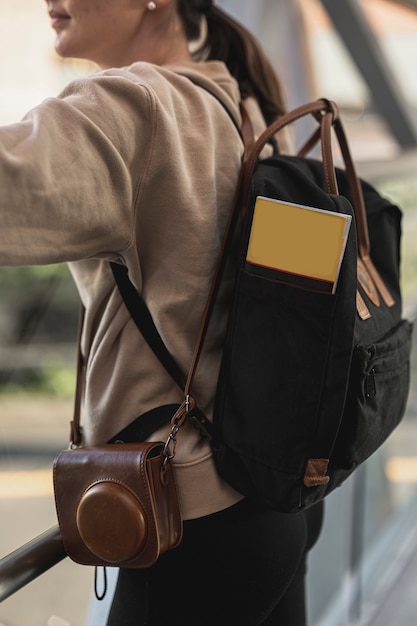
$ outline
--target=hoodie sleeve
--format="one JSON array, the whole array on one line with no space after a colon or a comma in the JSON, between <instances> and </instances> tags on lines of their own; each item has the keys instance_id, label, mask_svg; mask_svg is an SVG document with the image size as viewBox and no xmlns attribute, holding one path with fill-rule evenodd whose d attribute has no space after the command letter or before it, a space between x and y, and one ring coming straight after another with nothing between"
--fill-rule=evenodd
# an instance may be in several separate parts
<instances>
[{"instance_id":1,"label":"hoodie sleeve","mask_svg":"<svg viewBox=\"0 0 417 626\"><path fill-rule=\"evenodd\" d=\"M47 264L93 258L112 258L130 245L133 235L135 197L152 150L154 131L154 106L152 92L143 84L129 80L122 74L118 75L101 73L89 78L73 82L56 98L48 99L27 114L20 123L0 128L0 265Z\"/></svg>"}]
</instances>

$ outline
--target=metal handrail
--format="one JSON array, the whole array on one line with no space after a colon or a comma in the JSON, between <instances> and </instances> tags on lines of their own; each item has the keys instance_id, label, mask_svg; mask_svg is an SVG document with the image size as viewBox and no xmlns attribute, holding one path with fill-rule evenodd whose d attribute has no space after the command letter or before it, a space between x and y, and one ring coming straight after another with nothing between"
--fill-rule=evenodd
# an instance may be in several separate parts
<instances>
[{"instance_id":1,"label":"metal handrail","mask_svg":"<svg viewBox=\"0 0 417 626\"><path fill-rule=\"evenodd\" d=\"M58 526L54 526L0 560L0 603L4 600L52 567L64 559L66 555Z\"/></svg>"}]
</instances>

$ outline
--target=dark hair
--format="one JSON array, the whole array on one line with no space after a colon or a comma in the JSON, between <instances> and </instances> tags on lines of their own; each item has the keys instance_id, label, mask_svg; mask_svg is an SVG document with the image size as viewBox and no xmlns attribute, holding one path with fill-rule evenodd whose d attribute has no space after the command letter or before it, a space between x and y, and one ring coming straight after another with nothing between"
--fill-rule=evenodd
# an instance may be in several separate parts
<instances>
[{"instance_id":1,"label":"dark hair","mask_svg":"<svg viewBox=\"0 0 417 626\"><path fill-rule=\"evenodd\" d=\"M265 53L256 39L249 31L218 7L214 6L210 0L178 0L178 12L182 20L186 35L189 41L197 40L201 34L202 15L204 14L207 22L207 35L205 40L194 54L194 60L222 60L239 83L242 99L252 94L257 100L268 124L284 112L284 106L282 90L279 79Z\"/></svg>"}]
</instances>

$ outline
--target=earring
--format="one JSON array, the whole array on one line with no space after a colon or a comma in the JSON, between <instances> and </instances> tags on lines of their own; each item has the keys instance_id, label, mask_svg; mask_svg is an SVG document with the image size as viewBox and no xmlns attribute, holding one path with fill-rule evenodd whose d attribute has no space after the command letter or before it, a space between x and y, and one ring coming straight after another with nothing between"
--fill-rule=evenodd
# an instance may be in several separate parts
<instances>
[{"instance_id":1,"label":"earring","mask_svg":"<svg viewBox=\"0 0 417 626\"><path fill-rule=\"evenodd\" d=\"M157 4L152 0L150 0L147 5L147 9L150 11L154 11L157 7Z\"/></svg>"}]
</instances>

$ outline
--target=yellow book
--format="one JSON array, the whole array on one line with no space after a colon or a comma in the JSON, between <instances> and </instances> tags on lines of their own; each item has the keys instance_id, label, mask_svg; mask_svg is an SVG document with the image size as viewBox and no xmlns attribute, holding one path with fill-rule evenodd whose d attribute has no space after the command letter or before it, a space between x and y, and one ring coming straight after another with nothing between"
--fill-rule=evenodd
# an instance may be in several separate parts
<instances>
[{"instance_id":1,"label":"yellow book","mask_svg":"<svg viewBox=\"0 0 417 626\"><path fill-rule=\"evenodd\" d=\"M352 219L350 215L324 210L319 208L300 205L259 196L256 200L246 260L247 270L273 279L321 291L334 293Z\"/></svg>"}]
</instances>

